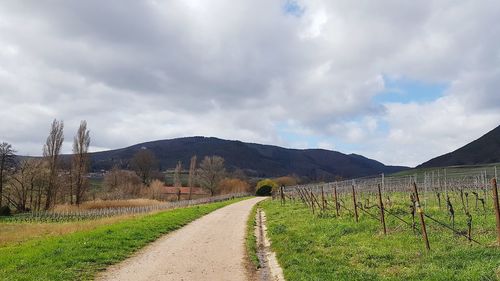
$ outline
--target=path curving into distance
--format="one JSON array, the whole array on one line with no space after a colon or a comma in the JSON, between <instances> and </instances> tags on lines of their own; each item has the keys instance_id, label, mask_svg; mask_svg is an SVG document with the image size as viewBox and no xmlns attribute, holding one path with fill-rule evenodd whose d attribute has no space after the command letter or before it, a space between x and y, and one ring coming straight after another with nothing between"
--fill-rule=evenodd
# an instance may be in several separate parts
<instances>
[{"instance_id":1,"label":"path curving into distance","mask_svg":"<svg viewBox=\"0 0 500 281\"><path fill-rule=\"evenodd\" d=\"M253 205L266 198L253 198L232 204L217 210L195 221L176 231L166 235L144 248L132 257L120 263L109 268L99 276L96 280L108 281L112 280L131 281L182 280L191 281L214 280L221 281L226 280L231 281L248 280L245 261L245 239L246 223Z\"/></svg>"}]
</instances>

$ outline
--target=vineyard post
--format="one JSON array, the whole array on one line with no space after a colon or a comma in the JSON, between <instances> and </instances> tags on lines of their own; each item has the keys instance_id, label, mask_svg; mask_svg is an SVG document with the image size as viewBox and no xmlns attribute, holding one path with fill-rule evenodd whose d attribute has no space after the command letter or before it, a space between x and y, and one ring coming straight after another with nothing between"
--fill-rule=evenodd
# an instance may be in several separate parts
<instances>
[{"instance_id":1,"label":"vineyard post","mask_svg":"<svg viewBox=\"0 0 500 281\"><path fill-rule=\"evenodd\" d=\"M381 186L379 183L378 187L378 191L379 205L380 210L381 222L383 229L384 235L388 234L387 233L385 221L384 208L382 197Z\"/></svg>"},{"instance_id":2,"label":"vineyard post","mask_svg":"<svg viewBox=\"0 0 500 281\"><path fill-rule=\"evenodd\" d=\"M437 174L438 184L438 188L439 192L443 193L442 192L441 179L440 172L438 169Z\"/></svg>"},{"instance_id":3,"label":"vineyard post","mask_svg":"<svg viewBox=\"0 0 500 281\"><path fill-rule=\"evenodd\" d=\"M309 194L310 196L312 209L312 213L315 214L315 206L314 199L312 189L311 189Z\"/></svg>"},{"instance_id":4,"label":"vineyard post","mask_svg":"<svg viewBox=\"0 0 500 281\"><path fill-rule=\"evenodd\" d=\"M299 188L297 187L296 186L296 191L303 203L308 206L308 204L307 204L305 199L302 194Z\"/></svg>"},{"instance_id":5,"label":"vineyard post","mask_svg":"<svg viewBox=\"0 0 500 281\"><path fill-rule=\"evenodd\" d=\"M483 173L482 171L481 174L481 179L483 190L484 196L484 200L486 204L487 200L488 197L486 192L487 188L486 178L484 174Z\"/></svg>"},{"instance_id":6,"label":"vineyard post","mask_svg":"<svg viewBox=\"0 0 500 281\"><path fill-rule=\"evenodd\" d=\"M358 222L358 214L357 207L356 196L354 184L353 182L352 187L352 191L353 199L354 209L355 221Z\"/></svg>"},{"instance_id":7,"label":"vineyard post","mask_svg":"<svg viewBox=\"0 0 500 281\"><path fill-rule=\"evenodd\" d=\"M325 186L321 185L321 195L322 205L322 209L324 212L326 208L325 203L324 188L324 187Z\"/></svg>"},{"instance_id":8,"label":"vineyard post","mask_svg":"<svg viewBox=\"0 0 500 281\"><path fill-rule=\"evenodd\" d=\"M334 188L334 199L335 205L336 215L339 216L339 208L338 201L337 192L337 188L336 183L333 188Z\"/></svg>"},{"instance_id":9,"label":"vineyard post","mask_svg":"<svg viewBox=\"0 0 500 281\"><path fill-rule=\"evenodd\" d=\"M307 207L310 207L309 203L309 199L306 193L302 188L298 187L297 189L300 193L304 199L304 203L305 203Z\"/></svg>"},{"instance_id":10,"label":"vineyard post","mask_svg":"<svg viewBox=\"0 0 500 281\"><path fill-rule=\"evenodd\" d=\"M312 211L313 215L315 212L315 208L314 201L311 195L307 189L304 189L304 191L307 195L308 201L310 204Z\"/></svg>"},{"instance_id":11,"label":"vineyard post","mask_svg":"<svg viewBox=\"0 0 500 281\"><path fill-rule=\"evenodd\" d=\"M382 177L381 181L382 185L382 189L385 193L385 176L383 172L381 176Z\"/></svg>"},{"instance_id":12,"label":"vineyard post","mask_svg":"<svg viewBox=\"0 0 500 281\"><path fill-rule=\"evenodd\" d=\"M320 210L323 211L321 204L319 203L316 197L312 191L311 190L311 194L314 200L313 204L315 201L317 205Z\"/></svg>"},{"instance_id":13,"label":"vineyard post","mask_svg":"<svg viewBox=\"0 0 500 281\"><path fill-rule=\"evenodd\" d=\"M496 217L497 236L497 240L499 247L500 245L500 212L499 201L498 196L497 183L496 179L492 179L492 186L494 205L494 209Z\"/></svg>"},{"instance_id":14,"label":"vineyard post","mask_svg":"<svg viewBox=\"0 0 500 281\"><path fill-rule=\"evenodd\" d=\"M429 175L426 173L425 172L424 185L425 189L424 194L424 207L427 208L427 201L428 189L429 179Z\"/></svg>"},{"instance_id":15,"label":"vineyard post","mask_svg":"<svg viewBox=\"0 0 500 281\"><path fill-rule=\"evenodd\" d=\"M280 188L280 190L281 204L283 205L285 204L284 189L284 188L283 184Z\"/></svg>"},{"instance_id":16,"label":"vineyard post","mask_svg":"<svg viewBox=\"0 0 500 281\"><path fill-rule=\"evenodd\" d=\"M444 181L445 193L446 197L448 197L447 186L447 178L446 169L444 169Z\"/></svg>"},{"instance_id":17,"label":"vineyard post","mask_svg":"<svg viewBox=\"0 0 500 281\"><path fill-rule=\"evenodd\" d=\"M416 204L417 212L419 213L422 230L422 234L426 245L426 249L429 250L430 250L430 246L427 233L424 217L424 212L420 204L417 186L415 182L413 182L413 187L415 195Z\"/></svg>"}]
</instances>

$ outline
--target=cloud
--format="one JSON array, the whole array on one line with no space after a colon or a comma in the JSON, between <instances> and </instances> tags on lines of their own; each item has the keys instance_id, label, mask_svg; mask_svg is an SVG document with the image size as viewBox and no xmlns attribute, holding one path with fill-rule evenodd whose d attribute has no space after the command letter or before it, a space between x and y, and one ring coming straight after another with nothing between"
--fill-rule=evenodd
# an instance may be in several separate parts
<instances>
[{"instance_id":1,"label":"cloud","mask_svg":"<svg viewBox=\"0 0 500 281\"><path fill-rule=\"evenodd\" d=\"M300 143L301 147L334 147L340 151L361 153L387 163L415 165L460 146L498 125L500 101L497 91L500 79L500 53L498 46L500 27L496 23L500 15L497 1L484 1L479 4L472 1L418 1L410 3L391 0L374 2L330 1L240 1L218 0L208 2L192 0L175 2L149 1L65 1L57 4L37 1L7 2L0 3L0 138L13 143L21 153L39 154L51 120L55 118L66 120L66 140L70 140L81 119L89 121L94 146L99 149L121 147L142 141L192 135L204 135L289 146ZM405 101L384 102L376 97L390 90L383 77L402 78L427 84L448 85L442 94L431 100L405 97ZM282 124L295 133L295 138L283 133Z\"/></svg>"}]
</instances>

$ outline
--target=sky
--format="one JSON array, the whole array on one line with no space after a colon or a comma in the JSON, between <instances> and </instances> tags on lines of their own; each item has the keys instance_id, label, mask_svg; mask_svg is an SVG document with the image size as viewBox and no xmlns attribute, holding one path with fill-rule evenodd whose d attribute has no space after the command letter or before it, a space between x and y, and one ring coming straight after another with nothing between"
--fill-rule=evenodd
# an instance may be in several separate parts
<instances>
[{"instance_id":1,"label":"sky","mask_svg":"<svg viewBox=\"0 0 500 281\"><path fill-rule=\"evenodd\" d=\"M71 143L81 120L87 120L91 133L93 151L126 147L140 142L188 136L208 136L296 148L321 148L360 154L388 164L414 166L460 147L488 132L500 124L500 1L474 1L429 0L415 1L383 0L340 1L230 0L134 1L130 0L44 1L25 1L7 0L0 2L0 141L10 142L20 154L40 155L53 118L65 122L65 152L71 152Z\"/></svg>"}]
</instances>

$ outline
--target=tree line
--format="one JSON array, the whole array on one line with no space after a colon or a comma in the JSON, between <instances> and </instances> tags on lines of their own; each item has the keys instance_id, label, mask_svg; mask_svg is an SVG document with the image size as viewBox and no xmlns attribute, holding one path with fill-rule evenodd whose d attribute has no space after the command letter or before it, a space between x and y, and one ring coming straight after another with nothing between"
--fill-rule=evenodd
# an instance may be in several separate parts
<instances>
[{"instance_id":1,"label":"tree line","mask_svg":"<svg viewBox=\"0 0 500 281\"><path fill-rule=\"evenodd\" d=\"M73 152L70 163L62 163L61 151L64 140L64 125L63 121L54 120L51 125L47 139L43 147L43 157L39 158L31 157L17 157L15 149L8 143L4 142L0 143L0 206L10 206L21 212L32 210L47 210L53 207L57 202L69 200L71 204L81 205L89 185L87 176L89 167L89 160L90 132L87 128L87 121L81 121L73 142Z\"/></svg>"},{"instance_id":2,"label":"tree line","mask_svg":"<svg viewBox=\"0 0 500 281\"><path fill-rule=\"evenodd\" d=\"M9 209L14 208L17 212L48 210L52 208L57 204L68 204L78 206L88 199L96 200L96 192L89 193L91 182L89 177L90 163L89 149L91 141L90 133L85 120L81 121L78 129L73 138L72 154L68 156L61 156L64 139L64 122L55 119L51 124L48 136L43 147L43 157L18 157L15 150L11 144L4 142L0 143L0 207ZM106 172L98 195L98 199L114 199L143 198L162 199L161 194L165 184L165 177L158 169L158 163L153 152L146 147L137 151L130 161L128 169L124 170L116 166ZM188 200L192 198L194 186L201 187L211 195L226 193L250 191L251 187L244 173L240 169L230 174L226 171L223 157L216 156L207 156L199 162L195 154L191 159L188 171L187 183L189 190ZM174 170L173 185L180 188L182 184L181 175L184 171L179 161Z\"/></svg>"}]
</instances>

